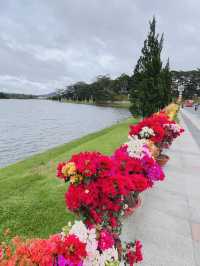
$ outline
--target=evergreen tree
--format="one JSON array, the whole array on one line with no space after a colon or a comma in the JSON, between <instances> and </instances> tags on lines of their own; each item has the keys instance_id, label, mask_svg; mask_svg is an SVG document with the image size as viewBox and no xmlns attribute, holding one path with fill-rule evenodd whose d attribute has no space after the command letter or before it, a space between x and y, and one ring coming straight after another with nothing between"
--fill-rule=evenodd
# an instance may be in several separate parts
<instances>
[{"instance_id":1,"label":"evergreen tree","mask_svg":"<svg viewBox=\"0 0 200 266\"><path fill-rule=\"evenodd\" d=\"M164 89L164 98L161 103L162 103L161 108L165 107L165 106L171 102L173 97L172 88L172 74L170 70L170 68L169 59L168 59L165 67L162 72L163 77L162 78L164 82L163 81Z\"/></svg>"},{"instance_id":2,"label":"evergreen tree","mask_svg":"<svg viewBox=\"0 0 200 266\"><path fill-rule=\"evenodd\" d=\"M156 21L154 17L150 24L150 30L148 34L147 38L144 42L144 45L141 51L142 54L139 59L137 63L131 80L130 99L132 104L130 109L133 114L142 115L143 117L150 115L166 105L169 101L168 96L168 89L169 91L171 86L170 82L169 67L169 61L163 70L161 58L161 53L163 46L163 33L160 38L158 33L156 35Z\"/></svg>"},{"instance_id":3,"label":"evergreen tree","mask_svg":"<svg viewBox=\"0 0 200 266\"><path fill-rule=\"evenodd\" d=\"M93 87L93 98L95 103L102 103L108 101L112 101L114 94L112 90L111 91L112 81L109 76L98 76L96 81L90 85Z\"/></svg>"}]
</instances>

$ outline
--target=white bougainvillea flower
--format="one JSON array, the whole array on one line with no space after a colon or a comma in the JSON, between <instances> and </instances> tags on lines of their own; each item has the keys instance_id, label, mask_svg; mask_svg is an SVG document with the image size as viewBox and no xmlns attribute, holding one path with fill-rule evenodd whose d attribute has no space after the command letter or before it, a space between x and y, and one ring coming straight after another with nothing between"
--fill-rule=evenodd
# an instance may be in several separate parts
<instances>
[{"instance_id":1,"label":"white bougainvillea flower","mask_svg":"<svg viewBox=\"0 0 200 266\"><path fill-rule=\"evenodd\" d=\"M139 133L140 137L143 138L148 138L152 136L155 136L155 134L152 128L147 127L143 127L141 131Z\"/></svg>"},{"instance_id":2,"label":"white bougainvillea flower","mask_svg":"<svg viewBox=\"0 0 200 266\"><path fill-rule=\"evenodd\" d=\"M100 256L99 265L101 266L105 266L106 262L109 261L118 260L118 254L117 250L113 247L113 248L106 249Z\"/></svg>"},{"instance_id":3,"label":"white bougainvillea flower","mask_svg":"<svg viewBox=\"0 0 200 266\"><path fill-rule=\"evenodd\" d=\"M77 236L81 242L82 242L86 243L88 238L88 232L89 234L88 230L85 225L82 221L75 221L72 227L69 232L70 235L73 234Z\"/></svg>"},{"instance_id":4,"label":"white bougainvillea flower","mask_svg":"<svg viewBox=\"0 0 200 266\"><path fill-rule=\"evenodd\" d=\"M130 157L141 158L147 153L148 153L148 148L147 148L145 143L145 139L138 139L138 137L136 136L128 136L129 140L128 142L123 145L126 145L127 147L127 151Z\"/></svg>"},{"instance_id":5,"label":"white bougainvillea flower","mask_svg":"<svg viewBox=\"0 0 200 266\"><path fill-rule=\"evenodd\" d=\"M166 124L163 126L167 127L167 128L175 133L179 133L181 129L181 127L177 124Z\"/></svg>"}]
</instances>

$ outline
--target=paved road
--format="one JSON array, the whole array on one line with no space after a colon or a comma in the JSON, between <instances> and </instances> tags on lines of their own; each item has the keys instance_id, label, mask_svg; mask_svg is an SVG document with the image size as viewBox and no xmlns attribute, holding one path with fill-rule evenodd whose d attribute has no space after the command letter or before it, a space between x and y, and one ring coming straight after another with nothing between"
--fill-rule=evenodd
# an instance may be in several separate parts
<instances>
[{"instance_id":1,"label":"paved road","mask_svg":"<svg viewBox=\"0 0 200 266\"><path fill-rule=\"evenodd\" d=\"M181 110L186 110L187 111L191 114L195 115L198 119L198 116L200 120L200 105L198 109L196 112L192 106L192 108L190 107L185 107Z\"/></svg>"},{"instance_id":2,"label":"paved road","mask_svg":"<svg viewBox=\"0 0 200 266\"><path fill-rule=\"evenodd\" d=\"M198 111L194 111L194 109L192 108L184 108L182 111L182 116L184 121L187 125L192 135L196 142L199 146L200 148L200 109L199 107Z\"/></svg>"},{"instance_id":3,"label":"paved road","mask_svg":"<svg viewBox=\"0 0 200 266\"><path fill-rule=\"evenodd\" d=\"M156 185L153 189L148 191L144 194L142 207L136 211L136 213L127 219L124 224L122 235L124 240L129 240L140 239L143 243L144 261L140 264L143 266L200 266L200 148L195 141L198 135L200 140L200 132L196 125L200 127L199 118L191 116L191 111L184 110L183 116L184 120L181 117L181 124L186 130L183 136L176 140L169 151L170 159L165 169L166 176L166 180Z\"/></svg>"}]
</instances>

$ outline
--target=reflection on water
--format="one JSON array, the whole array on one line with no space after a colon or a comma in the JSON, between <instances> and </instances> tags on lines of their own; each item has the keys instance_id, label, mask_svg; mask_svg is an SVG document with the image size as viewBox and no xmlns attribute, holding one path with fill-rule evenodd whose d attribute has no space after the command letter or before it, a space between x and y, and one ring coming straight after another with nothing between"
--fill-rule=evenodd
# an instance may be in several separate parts
<instances>
[{"instance_id":1,"label":"reflection on water","mask_svg":"<svg viewBox=\"0 0 200 266\"><path fill-rule=\"evenodd\" d=\"M86 105L69 104L43 100L0 100L0 167L7 165L21 159L25 158L30 155L69 141L90 133L102 129L130 116L129 110L124 109L92 106Z\"/></svg>"}]
</instances>

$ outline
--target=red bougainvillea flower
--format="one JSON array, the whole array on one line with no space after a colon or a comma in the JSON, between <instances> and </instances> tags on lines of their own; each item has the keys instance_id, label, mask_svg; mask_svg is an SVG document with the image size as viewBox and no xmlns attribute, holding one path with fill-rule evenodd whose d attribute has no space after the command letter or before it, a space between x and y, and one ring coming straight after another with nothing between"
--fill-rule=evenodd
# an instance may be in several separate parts
<instances>
[{"instance_id":1,"label":"red bougainvillea flower","mask_svg":"<svg viewBox=\"0 0 200 266\"><path fill-rule=\"evenodd\" d=\"M127 146L124 145L122 146L116 150L113 156L113 162L114 168L117 173L119 173L125 177L128 183L128 185L130 189L129 191L143 191L149 187L153 186L154 181L163 180L165 176L161 168L154 159L155 158L150 157L149 153L148 153L141 158L140 159L138 158L130 157L127 151Z\"/></svg>"},{"instance_id":2,"label":"red bougainvillea flower","mask_svg":"<svg viewBox=\"0 0 200 266\"><path fill-rule=\"evenodd\" d=\"M157 119L157 116L151 116L153 117L146 118L142 120L142 121L135 125L131 125L130 128L129 134L130 136L134 136L135 135L139 137L137 138L141 138L140 132L141 132L144 127L152 130L152 134L150 134L147 138L151 140L155 143L158 143L162 141L164 136L164 130L161 124L160 123L159 119Z\"/></svg>"},{"instance_id":3,"label":"red bougainvillea flower","mask_svg":"<svg viewBox=\"0 0 200 266\"><path fill-rule=\"evenodd\" d=\"M144 175L140 174L135 174L133 175L132 176L133 180L135 184L136 190L136 191L141 192L145 190L149 187L149 183L147 178Z\"/></svg>"},{"instance_id":4,"label":"red bougainvillea flower","mask_svg":"<svg viewBox=\"0 0 200 266\"><path fill-rule=\"evenodd\" d=\"M62 172L62 170L66 163L62 162L58 164L57 167L57 177L58 177L65 180L66 178Z\"/></svg>"},{"instance_id":5,"label":"red bougainvillea flower","mask_svg":"<svg viewBox=\"0 0 200 266\"><path fill-rule=\"evenodd\" d=\"M82 184L74 185L72 183L69 187L67 192L66 193L66 203L68 207L71 211L76 211L80 208L84 206L86 206L89 208L95 208L98 206L99 198L99 193L97 185L95 182L93 182L86 185L87 184Z\"/></svg>"},{"instance_id":6,"label":"red bougainvillea flower","mask_svg":"<svg viewBox=\"0 0 200 266\"><path fill-rule=\"evenodd\" d=\"M58 164L57 169L57 176L64 179L65 181L69 181L69 179L71 183L81 183L85 181L87 182L87 181L91 179L95 179L98 176L105 176L109 175L110 170L112 167L112 160L107 156L105 156L98 152L81 152L81 153L73 155L71 159L65 163L62 163Z\"/></svg>"},{"instance_id":7,"label":"red bougainvillea flower","mask_svg":"<svg viewBox=\"0 0 200 266\"><path fill-rule=\"evenodd\" d=\"M126 248L125 252L124 250L125 255L124 253L124 258L127 264L131 266L134 266L134 264L143 260L142 252L141 249L142 251L142 246L140 241L136 240L134 243L130 242L132 243L127 243Z\"/></svg>"},{"instance_id":8,"label":"red bougainvillea flower","mask_svg":"<svg viewBox=\"0 0 200 266\"><path fill-rule=\"evenodd\" d=\"M111 167L112 167L111 163L112 163L111 159L107 156L105 156L98 152L83 152L72 156L70 162L74 162L76 166L77 172L82 175L89 178L90 177L94 177L97 175L107 175L107 172L109 172Z\"/></svg>"},{"instance_id":9,"label":"red bougainvillea flower","mask_svg":"<svg viewBox=\"0 0 200 266\"><path fill-rule=\"evenodd\" d=\"M66 237L65 237L63 245L64 245L64 251L63 256L67 259L71 261L75 266L77 265L86 258L87 254L86 249L86 243L82 243L78 238L78 237L74 235L70 235Z\"/></svg>"},{"instance_id":10,"label":"red bougainvillea flower","mask_svg":"<svg viewBox=\"0 0 200 266\"><path fill-rule=\"evenodd\" d=\"M139 262L143 260L142 249L142 245L140 241L138 240L136 240L135 243L135 248L136 258L137 256L136 262Z\"/></svg>"},{"instance_id":11,"label":"red bougainvillea flower","mask_svg":"<svg viewBox=\"0 0 200 266\"><path fill-rule=\"evenodd\" d=\"M55 245L50 241L45 239L37 239L39 240L32 241L31 245L27 247L26 246L22 246L21 252L27 254L27 255L29 254L31 261L39 265L43 266L47 265L51 265L52 262L53 264L53 257Z\"/></svg>"},{"instance_id":12,"label":"red bougainvillea flower","mask_svg":"<svg viewBox=\"0 0 200 266\"><path fill-rule=\"evenodd\" d=\"M112 248L114 244L114 240L112 234L107 231L107 230L104 229L100 231L99 241L98 244L98 248L102 251L103 251L109 248Z\"/></svg>"}]
</instances>

